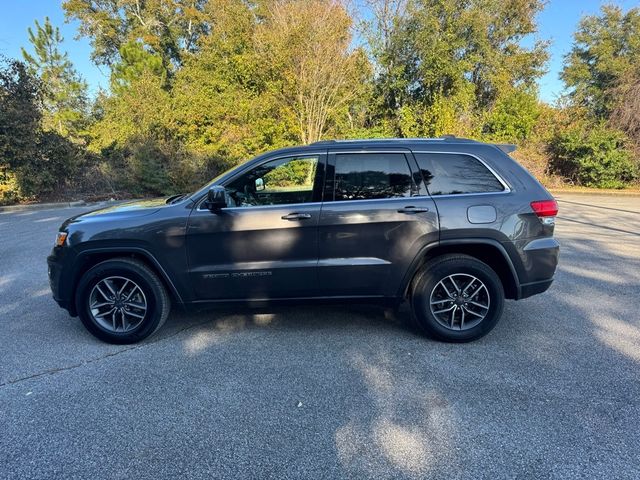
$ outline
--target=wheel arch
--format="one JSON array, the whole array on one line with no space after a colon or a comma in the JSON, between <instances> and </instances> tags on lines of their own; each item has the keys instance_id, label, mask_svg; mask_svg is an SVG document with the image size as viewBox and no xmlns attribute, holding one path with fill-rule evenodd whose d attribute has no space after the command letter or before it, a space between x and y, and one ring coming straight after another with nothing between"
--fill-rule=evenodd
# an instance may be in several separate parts
<instances>
[{"instance_id":1,"label":"wheel arch","mask_svg":"<svg viewBox=\"0 0 640 480\"><path fill-rule=\"evenodd\" d=\"M416 274L425 263L439 256L447 254L465 254L480 260L494 270L501 280L505 293L505 297L509 299L517 299L521 296L519 279L514 265L505 248L496 240L483 238L471 239L447 240L425 246L415 258L403 280L399 293L400 298L406 298Z\"/></svg>"},{"instance_id":2,"label":"wheel arch","mask_svg":"<svg viewBox=\"0 0 640 480\"><path fill-rule=\"evenodd\" d=\"M84 250L78 253L74 262L73 271L73 277L70 286L70 306L75 305L75 297L77 285L84 274L94 266L103 261L120 258L132 258L141 261L147 266L157 275L169 294L172 301L178 304L184 304L182 296L163 267L153 254L144 248L138 247L119 247L117 248L96 248ZM75 315L78 312L70 312Z\"/></svg>"}]
</instances>

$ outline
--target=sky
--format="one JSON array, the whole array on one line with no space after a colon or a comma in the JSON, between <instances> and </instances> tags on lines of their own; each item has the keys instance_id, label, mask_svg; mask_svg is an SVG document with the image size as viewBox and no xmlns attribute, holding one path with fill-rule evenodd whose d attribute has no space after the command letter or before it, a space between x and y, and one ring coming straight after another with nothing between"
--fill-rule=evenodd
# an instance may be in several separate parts
<instances>
[{"instance_id":1,"label":"sky","mask_svg":"<svg viewBox=\"0 0 640 480\"><path fill-rule=\"evenodd\" d=\"M15 58L21 58L21 47L29 47L27 28L32 26L35 19L43 20L48 15L54 25L59 26L65 41L63 46L68 52L71 60L81 75L89 84L91 93L95 94L100 88L108 88L109 70L105 67L97 67L90 60L91 48L88 39L76 39L78 23L66 23L60 0L0 0L0 54ZM563 57L570 50L572 43L572 35L582 15L597 13L602 5L608 3L619 4L625 11L640 4L640 0L619 0L615 1L601 0L550 0L545 8L538 16L538 39L551 41L548 71L539 81L540 97L544 101L552 104L563 91L563 84L559 77L563 64Z\"/></svg>"}]
</instances>

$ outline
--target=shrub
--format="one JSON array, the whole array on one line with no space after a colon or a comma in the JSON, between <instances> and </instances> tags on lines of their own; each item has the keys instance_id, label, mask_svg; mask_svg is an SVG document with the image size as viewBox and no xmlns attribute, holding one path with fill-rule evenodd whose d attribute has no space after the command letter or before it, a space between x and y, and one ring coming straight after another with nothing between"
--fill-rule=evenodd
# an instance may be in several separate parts
<instances>
[{"instance_id":1,"label":"shrub","mask_svg":"<svg viewBox=\"0 0 640 480\"><path fill-rule=\"evenodd\" d=\"M623 188L625 184L637 178L638 172L631 153L627 148L625 135L620 131L611 129L603 124L592 124L586 122L570 126L565 130L559 132L552 138L550 146L551 160L550 167L553 173L557 173L576 185L601 188Z\"/></svg>"},{"instance_id":2,"label":"shrub","mask_svg":"<svg viewBox=\"0 0 640 480\"><path fill-rule=\"evenodd\" d=\"M540 113L540 108L535 94L524 91L518 91L516 90L499 99L494 107L486 117L486 121L483 127L483 134L490 139L498 141L515 142L519 142L530 137L535 126Z\"/></svg>"},{"instance_id":3,"label":"shrub","mask_svg":"<svg viewBox=\"0 0 640 480\"><path fill-rule=\"evenodd\" d=\"M78 170L82 155L80 148L67 139L52 131L38 133L36 143L36 152L30 160L16 168L16 173L22 194L26 196L39 198L48 197L73 180Z\"/></svg>"},{"instance_id":4,"label":"shrub","mask_svg":"<svg viewBox=\"0 0 640 480\"><path fill-rule=\"evenodd\" d=\"M3 168L0 168L0 205L9 205L18 202L20 198L20 192L17 180L13 173Z\"/></svg>"}]
</instances>

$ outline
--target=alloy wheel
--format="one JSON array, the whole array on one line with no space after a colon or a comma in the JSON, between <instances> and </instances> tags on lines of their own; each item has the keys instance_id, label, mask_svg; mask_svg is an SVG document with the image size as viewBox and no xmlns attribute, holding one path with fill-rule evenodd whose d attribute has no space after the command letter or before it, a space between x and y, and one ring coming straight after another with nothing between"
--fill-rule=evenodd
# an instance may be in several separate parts
<instances>
[{"instance_id":1,"label":"alloy wheel","mask_svg":"<svg viewBox=\"0 0 640 480\"><path fill-rule=\"evenodd\" d=\"M439 324L448 329L460 331L470 329L482 322L489 312L490 304L490 296L486 285L478 278L469 274L457 273L448 276L439 281L432 290L429 301L429 307L432 314Z\"/></svg>"},{"instance_id":2,"label":"alloy wheel","mask_svg":"<svg viewBox=\"0 0 640 480\"><path fill-rule=\"evenodd\" d=\"M148 307L146 297L140 286L130 279L119 276L110 276L99 281L92 289L89 298L89 308L94 321L105 330L115 333L124 333L133 330L139 326L145 318Z\"/></svg>"}]
</instances>

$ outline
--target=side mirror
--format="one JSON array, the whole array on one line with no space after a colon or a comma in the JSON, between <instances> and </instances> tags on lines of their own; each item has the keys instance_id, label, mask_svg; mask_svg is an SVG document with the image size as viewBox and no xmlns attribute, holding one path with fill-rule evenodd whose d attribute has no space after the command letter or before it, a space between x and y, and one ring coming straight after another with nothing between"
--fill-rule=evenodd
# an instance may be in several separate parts
<instances>
[{"instance_id":1,"label":"side mirror","mask_svg":"<svg viewBox=\"0 0 640 480\"><path fill-rule=\"evenodd\" d=\"M227 207L226 199L226 195L225 188L221 186L215 185L209 188L207 195L207 199L205 202L205 206L210 210L215 211Z\"/></svg>"}]
</instances>

